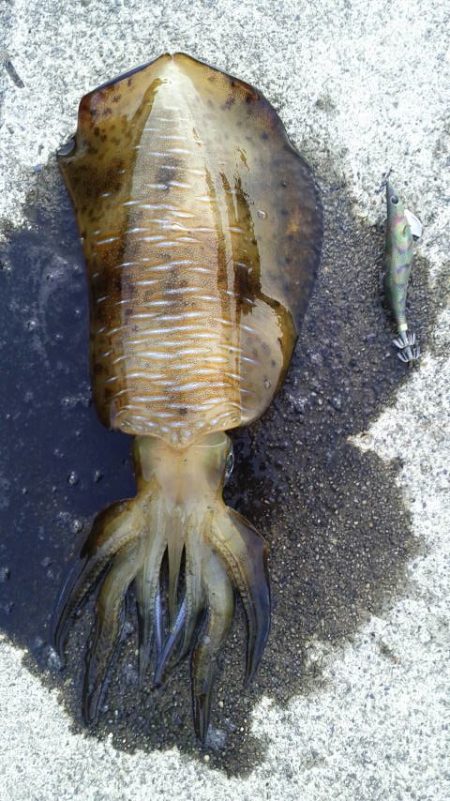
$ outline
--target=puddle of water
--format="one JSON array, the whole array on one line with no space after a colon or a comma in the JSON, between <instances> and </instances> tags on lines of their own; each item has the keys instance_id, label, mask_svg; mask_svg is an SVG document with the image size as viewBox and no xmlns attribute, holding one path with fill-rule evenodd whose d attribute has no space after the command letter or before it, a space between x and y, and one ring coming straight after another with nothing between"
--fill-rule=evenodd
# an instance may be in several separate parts
<instances>
[{"instance_id":1,"label":"puddle of water","mask_svg":"<svg viewBox=\"0 0 450 801\"><path fill-rule=\"evenodd\" d=\"M243 692L243 615L239 614L223 658L224 666L212 715L211 765L242 775L251 770L264 753L265 744L249 735L250 712L263 694L283 704L294 695L318 689L321 675L303 659L311 636L331 643L349 639L369 614L379 614L403 588L405 565L416 547L396 479L397 468L351 446L346 438L363 430L394 398L395 390L408 373L391 348L392 335L380 301L379 281L384 243L383 232L354 220L345 188L326 176L322 181L325 222L324 254L320 274L286 383L266 415L250 429L235 433L236 467L226 491L227 500L249 518L267 538L271 547L270 570L274 605L272 631L259 674L250 690ZM81 730L79 709L84 647L90 631L92 607L76 622L69 644L66 670L60 673L48 645L51 610L72 551L100 508L135 493L127 437L103 429L91 404L88 372L87 293L82 257L70 204L53 164L40 175L40 187L28 204L29 227L10 231L0 253L0 290L3 303L0 331L2 368L1 399L3 439L9 443L0 455L0 626L17 644L30 650L27 665L48 685L60 687L63 702L74 718L74 727ZM127 632L102 718L93 735L102 738L110 731L117 749L178 747L187 754L200 754L192 731L188 661L179 668L163 690L137 689L136 630L133 603L129 603ZM424 351L431 318L426 315L426 281L419 263L410 294L410 320Z\"/></svg>"}]
</instances>

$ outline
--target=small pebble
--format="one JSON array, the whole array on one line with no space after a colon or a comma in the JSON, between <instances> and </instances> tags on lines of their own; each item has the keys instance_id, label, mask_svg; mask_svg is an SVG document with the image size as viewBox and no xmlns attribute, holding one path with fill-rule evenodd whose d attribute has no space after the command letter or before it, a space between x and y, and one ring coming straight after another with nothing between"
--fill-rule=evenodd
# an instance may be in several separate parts
<instances>
[{"instance_id":1,"label":"small pebble","mask_svg":"<svg viewBox=\"0 0 450 801\"><path fill-rule=\"evenodd\" d=\"M52 646L48 645L44 650L44 652L46 663L49 669L53 671L58 671L62 669L62 662L58 654Z\"/></svg>"}]
</instances>

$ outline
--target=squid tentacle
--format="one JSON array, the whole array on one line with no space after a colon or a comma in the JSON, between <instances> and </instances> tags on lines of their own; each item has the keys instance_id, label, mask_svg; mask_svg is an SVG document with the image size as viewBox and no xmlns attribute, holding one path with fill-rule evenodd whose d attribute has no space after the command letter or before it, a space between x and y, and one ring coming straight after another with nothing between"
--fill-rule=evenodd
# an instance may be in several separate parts
<instances>
[{"instance_id":1,"label":"squid tentacle","mask_svg":"<svg viewBox=\"0 0 450 801\"><path fill-rule=\"evenodd\" d=\"M230 581L225 570L217 557L212 554L205 569L204 581L207 588L207 621L203 631L200 635L192 657L192 691L195 733L203 744L206 740L210 718L212 690L218 667L217 658L223 646L228 634L232 623L234 612L234 592Z\"/></svg>"},{"instance_id":2,"label":"squid tentacle","mask_svg":"<svg viewBox=\"0 0 450 801\"><path fill-rule=\"evenodd\" d=\"M135 561L138 549L137 544L133 543L115 557L101 587L96 604L96 623L94 636L88 653L83 694L83 715L85 720L88 724L97 722L99 709L105 695L114 659L120 645L124 619L124 600L128 589L135 576Z\"/></svg>"},{"instance_id":3,"label":"squid tentacle","mask_svg":"<svg viewBox=\"0 0 450 801\"><path fill-rule=\"evenodd\" d=\"M168 598L169 618L172 625L173 625L177 616L178 594L180 574L185 545L184 541L183 520L182 516L178 512L171 523L171 529L170 534L167 538L168 574Z\"/></svg>"},{"instance_id":4,"label":"squid tentacle","mask_svg":"<svg viewBox=\"0 0 450 801\"><path fill-rule=\"evenodd\" d=\"M110 521L115 511L114 506L97 516L93 528L87 541L81 551L82 564L76 563L73 569L68 575L59 595L53 619L53 643L56 651L62 657L71 619L81 607L105 570L114 556L119 553L132 541L137 538L136 528L130 524L129 514L120 513L111 526ZM115 507L124 505L116 503Z\"/></svg>"},{"instance_id":5,"label":"squid tentacle","mask_svg":"<svg viewBox=\"0 0 450 801\"><path fill-rule=\"evenodd\" d=\"M187 620L187 607L186 598L184 598L174 622L170 633L162 649L159 657L156 662L153 683L156 688L162 684L165 671L172 655L176 647L185 628Z\"/></svg>"},{"instance_id":6,"label":"squid tentacle","mask_svg":"<svg viewBox=\"0 0 450 801\"><path fill-rule=\"evenodd\" d=\"M201 580L202 571L201 552L199 545L199 539L202 535L201 526L197 523L187 531L186 553L185 566L185 585L186 619L183 637L179 647L179 651L175 661L175 665L179 663L188 653L191 647L199 617L204 607L204 591Z\"/></svg>"},{"instance_id":7,"label":"squid tentacle","mask_svg":"<svg viewBox=\"0 0 450 801\"><path fill-rule=\"evenodd\" d=\"M260 534L250 524L244 517L234 510L228 509L228 514L221 517L212 534L213 544L224 560L231 579L238 591L244 606L247 620L248 635L246 669L246 684L252 680L256 672L269 635L271 604L266 562L267 556L267 546Z\"/></svg>"},{"instance_id":8,"label":"squid tentacle","mask_svg":"<svg viewBox=\"0 0 450 801\"><path fill-rule=\"evenodd\" d=\"M160 585L160 579L161 565L167 545L164 529L157 518L155 522L158 526L145 545L141 563L137 570L136 577L136 592L139 628L139 679L142 684L151 656L152 644L154 640L157 654L161 651L163 636L163 618Z\"/></svg>"},{"instance_id":9,"label":"squid tentacle","mask_svg":"<svg viewBox=\"0 0 450 801\"><path fill-rule=\"evenodd\" d=\"M154 685L160 685L164 678L164 674L168 668L172 669L184 659L191 649L195 631L200 615L204 606L204 591L202 581L202 551L204 546L203 533L204 526L195 517L190 519L186 525L185 540L185 560L184 595L182 603L160 658L157 662L154 677Z\"/></svg>"}]
</instances>

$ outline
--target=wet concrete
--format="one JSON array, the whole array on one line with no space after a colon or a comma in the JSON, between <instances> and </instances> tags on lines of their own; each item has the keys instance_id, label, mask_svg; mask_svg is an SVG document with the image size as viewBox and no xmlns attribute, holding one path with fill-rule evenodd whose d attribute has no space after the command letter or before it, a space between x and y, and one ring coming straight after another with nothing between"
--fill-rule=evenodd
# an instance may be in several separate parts
<instances>
[{"instance_id":1,"label":"wet concrete","mask_svg":"<svg viewBox=\"0 0 450 801\"><path fill-rule=\"evenodd\" d=\"M218 684L208 751L211 764L232 773L247 774L261 757L265 745L248 734L252 708L263 694L285 704L292 695L317 690L321 682L320 671L306 656L311 639L337 644L350 638L369 614L377 614L404 589L405 565L417 547L396 481L396 467L382 463L373 453L363 453L348 443L347 436L361 432L394 399L396 388L409 374L390 346L392 334L379 298L384 232L366 226L352 217L348 189L324 169L320 180L325 213L324 253L319 277L285 386L263 419L249 429L235 433L236 467L225 496L260 529L271 545L270 570L274 606L272 631L258 676L250 689L242 690L244 622L239 612L224 658L224 672ZM91 605L75 625L69 644L66 670L62 671L49 646L49 620L62 577L79 538L87 533L92 516L105 505L134 493L128 438L103 429L90 402L87 342L87 292L81 253L70 204L53 163L40 174L38 191L29 199L27 228L9 231L0 253L0 290L4 308L0 322L2 427L10 447L0 455L0 512L2 539L0 546L0 627L18 644L30 650L27 664L47 685L60 687L62 700L79 728L83 651L92 619ZM116 748L153 750L178 745L183 752L202 756L192 732L188 662L181 666L163 690L137 689L135 611L130 599L127 634L101 720L93 735L102 738L111 731ZM427 308L425 265L416 264L408 314L424 350L432 321Z\"/></svg>"}]
</instances>

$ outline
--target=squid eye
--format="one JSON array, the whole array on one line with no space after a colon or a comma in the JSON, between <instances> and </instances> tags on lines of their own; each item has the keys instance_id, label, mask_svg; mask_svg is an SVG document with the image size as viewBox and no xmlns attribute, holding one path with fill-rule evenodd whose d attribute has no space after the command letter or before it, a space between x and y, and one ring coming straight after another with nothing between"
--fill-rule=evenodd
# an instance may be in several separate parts
<instances>
[{"instance_id":1,"label":"squid eye","mask_svg":"<svg viewBox=\"0 0 450 801\"><path fill-rule=\"evenodd\" d=\"M392 196L391 197L391 203L394 203L392 204L397 205L399 201L398 197L394 195Z\"/></svg>"},{"instance_id":2,"label":"squid eye","mask_svg":"<svg viewBox=\"0 0 450 801\"><path fill-rule=\"evenodd\" d=\"M234 467L234 452L232 446L226 458L225 469L225 474L224 479L225 485L231 477Z\"/></svg>"},{"instance_id":3,"label":"squid eye","mask_svg":"<svg viewBox=\"0 0 450 801\"><path fill-rule=\"evenodd\" d=\"M76 145L76 141L75 136L73 136L59 148L57 152L57 157L63 157L72 154L75 149Z\"/></svg>"}]
</instances>

